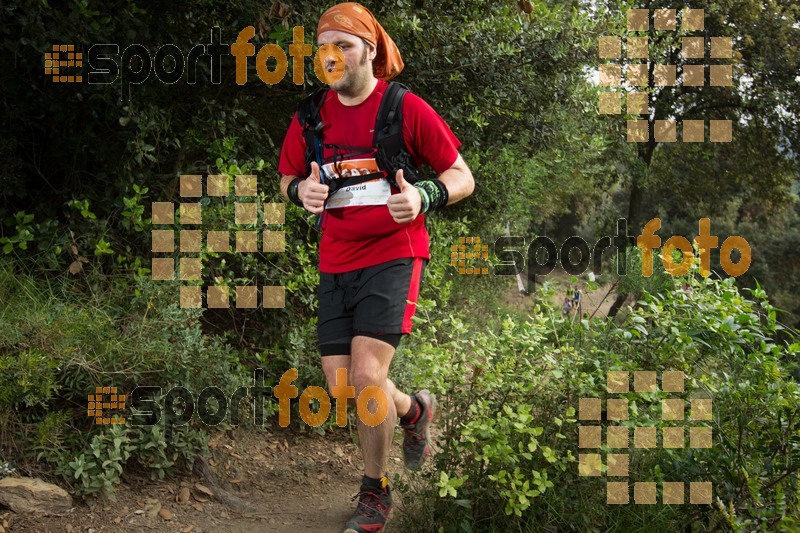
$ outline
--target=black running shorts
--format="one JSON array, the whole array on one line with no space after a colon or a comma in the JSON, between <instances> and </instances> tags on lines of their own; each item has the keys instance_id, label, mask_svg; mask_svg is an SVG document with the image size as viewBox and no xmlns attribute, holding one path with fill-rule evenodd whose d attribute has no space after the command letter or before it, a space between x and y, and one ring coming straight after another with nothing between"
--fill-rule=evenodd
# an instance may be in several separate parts
<instances>
[{"instance_id":1,"label":"black running shorts","mask_svg":"<svg viewBox=\"0 0 800 533\"><path fill-rule=\"evenodd\" d=\"M318 325L318 338L322 355L350 355L352 338L357 335L377 338L397 347L402 335L411 333L411 320L415 311L423 271L427 260L420 258L404 258L349 272L338 274L320 273Z\"/></svg>"}]
</instances>

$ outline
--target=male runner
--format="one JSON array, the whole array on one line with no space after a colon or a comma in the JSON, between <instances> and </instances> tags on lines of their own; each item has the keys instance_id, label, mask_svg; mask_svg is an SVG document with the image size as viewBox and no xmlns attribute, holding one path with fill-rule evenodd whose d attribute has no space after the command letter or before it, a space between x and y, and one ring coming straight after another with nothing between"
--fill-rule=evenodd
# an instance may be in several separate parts
<instances>
[{"instance_id":1,"label":"male runner","mask_svg":"<svg viewBox=\"0 0 800 533\"><path fill-rule=\"evenodd\" d=\"M420 98L408 92L403 99L403 140L416 165L426 163L436 171L439 179L408 184L401 169L396 172L396 188L385 177L329 193L329 186L321 182L321 171L329 178L378 172L373 141L377 112L388 82L404 68L397 47L369 10L356 3L344 3L327 10L318 22L317 44L335 44L344 54L344 76L329 87L320 111L323 126L322 167L312 161L310 175L306 175L305 142L297 115L293 118L282 146L279 168L282 194L295 203L322 217L321 229L318 339L322 357L322 366L331 390L336 384L336 369L344 368L357 396L367 386L381 387L389 401L386 419L374 428L357 421L365 469L356 512L347 523L345 532L381 532L391 510L391 493L385 471L397 416L405 432L403 449L406 468L418 469L429 453L428 426L435 410L435 398L425 390L410 396L398 390L388 376L389 367L402 335L410 333L423 267L430 257L424 212L457 202L472 193L474 185L471 173L458 151L460 143L442 118ZM330 70L334 65L331 57L324 66Z\"/></svg>"}]
</instances>

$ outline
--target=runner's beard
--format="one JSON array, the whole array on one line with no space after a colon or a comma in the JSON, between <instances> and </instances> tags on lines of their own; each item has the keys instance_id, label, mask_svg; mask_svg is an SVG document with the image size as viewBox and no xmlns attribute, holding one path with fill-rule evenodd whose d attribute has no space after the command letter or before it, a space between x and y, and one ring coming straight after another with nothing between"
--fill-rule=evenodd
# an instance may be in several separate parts
<instances>
[{"instance_id":1,"label":"runner's beard","mask_svg":"<svg viewBox=\"0 0 800 533\"><path fill-rule=\"evenodd\" d=\"M368 62L368 49L365 45L364 51L356 69L351 68L345 65L344 74L340 80L330 85L330 88L337 92L346 96L356 96L369 84L369 71L367 66Z\"/></svg>"}]
</instances>

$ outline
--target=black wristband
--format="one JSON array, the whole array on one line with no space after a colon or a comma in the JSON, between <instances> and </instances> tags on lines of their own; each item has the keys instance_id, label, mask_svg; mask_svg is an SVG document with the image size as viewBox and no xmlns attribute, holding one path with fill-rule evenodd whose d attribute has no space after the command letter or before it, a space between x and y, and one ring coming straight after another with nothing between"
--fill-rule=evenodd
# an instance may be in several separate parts
<instances>
[{"instance_id":1,"label":"black wristband","mask_svg":"<svg viewBox=\"0 0 800 533\"><path fill-rule=\"evenodd\" d=\"M415 183L415 187L423 190L427 193L428 203L427 209L422 212L438 209L447 205L449 198L449 194L445 185L438 179L433 180L422 180Z\"/></svg>"},{"instance_id":2,"label":"black wristband","mask_svg":"<svg viewBox=\"0 0 800 533\"><path fill-rule=\"evenodd\" d=\"M303 208L303 202L300 200L298 188L299 188L299 183L303 181L304 178L298 177L291 181L287 189L287 195L290 201L296 205Z\"/></svg>"}]
</instances>

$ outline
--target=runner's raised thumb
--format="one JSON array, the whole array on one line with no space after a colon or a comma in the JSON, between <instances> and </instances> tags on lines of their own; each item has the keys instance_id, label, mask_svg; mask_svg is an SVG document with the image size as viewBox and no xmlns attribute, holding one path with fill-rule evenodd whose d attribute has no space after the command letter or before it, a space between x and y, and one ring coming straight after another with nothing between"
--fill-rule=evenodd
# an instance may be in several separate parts
<instances>
[{"instance_id":1,"label":"runner's raised thumb","mask_svg":"<svg viewBox=\"0 0 800 533\"><path fill-rule=\"evenodd\" d=\"M319 183L320 181L320 170L319 165L315 162L311 162L311 173L309 177L314 179L314 181Z\"/></svg>"},{"instance_id":2,"label":"runner's raised thumb","mask_svg":"<svg viewBox=\"0 0 800 533\"><path fill-rule=\"evenodd\" d=\"M396 182L399 188L400 192L402 192L413 185L404 180L403 174L403 170L399 169L396 174Z\"/></svg>"}]
</instances>

